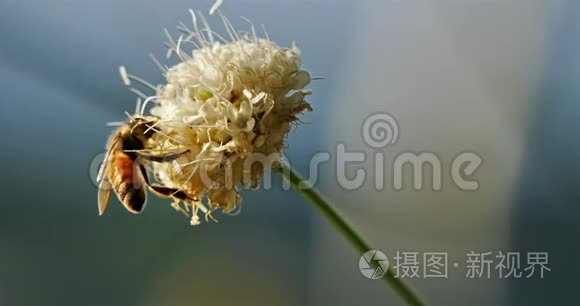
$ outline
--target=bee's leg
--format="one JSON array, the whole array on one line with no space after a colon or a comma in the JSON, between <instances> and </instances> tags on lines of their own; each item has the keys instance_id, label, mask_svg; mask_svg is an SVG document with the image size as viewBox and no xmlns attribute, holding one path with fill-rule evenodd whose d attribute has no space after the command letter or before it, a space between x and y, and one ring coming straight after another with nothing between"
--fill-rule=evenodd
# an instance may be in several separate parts
<instances>
[{"instance_id":1,"label":"bee's leg","mask_svg":"<svg viewBox=\"0 0 580 306\"><path fill-rule=\"evenodd\" d=\"M139 164L140 170L143 178L145 182L151 191L160 196L165 197L172 198L180 200L187 202L193 202L198 201L198 199L189 197L186 193L178 189L174 188L167 187L157 184L151 184L148 178L148 176L145 168L143 164Z\"/></svg>"},{"instance_id":2,"label":"bee's leg","mask_svg":"<svg viewBox=\"0 0 580 306\"><path fill-rule=\"evenodd\" d=\"M150 183L146 169L143 164L139 163L137 161L135 162L137 165L137 162L141 173L141 175L147 186L150 186Z\"/></svg>"},{"instance_id":3,"label":"bee's leg","mask_svg":"<svg viewBox=\"0 0 580 306\"><path fill-rule=\"evenodd\" d=\"M184 154L189 153L189 149L184 151L175 153L155 154L151 154L143 152L136 152L136 153L139 157L149 161L162 163L160 162L169 162L173 161L177 159Z\"/></svg>"},{"instance_id":4,"label":"bee's leg","mask_svg":"<svg viewBox=\"0 0 580 306\"><path fill-rule=\"evenodd\" d=\"M150 184L149 186L152 191L157 194L164 197L169 197L188 202L197 201L197 198L191 198L184 192L180 190L179 189L166 187L158 184Z\"/></svg>"}]
</instances>

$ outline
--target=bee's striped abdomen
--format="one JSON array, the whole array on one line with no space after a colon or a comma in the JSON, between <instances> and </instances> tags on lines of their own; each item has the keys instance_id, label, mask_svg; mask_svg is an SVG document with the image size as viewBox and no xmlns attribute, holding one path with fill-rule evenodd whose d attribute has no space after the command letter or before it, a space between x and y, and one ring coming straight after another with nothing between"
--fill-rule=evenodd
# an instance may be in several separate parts
<instances>
[{"instance_id":1,"label":"bee's striped abdomen","mask_svg":"<svg viewBox=\"0 0 580 306\"><path fill-rule=\"evenodd\" d=\"M119 151L111 162L111 167L110 180L115 191L121 203L131 212L136 213L141 212L145 204L146 199L143 178L136 172L140 170L134 160L127 154L120 152Z\"/></svg>"}]
</instances>

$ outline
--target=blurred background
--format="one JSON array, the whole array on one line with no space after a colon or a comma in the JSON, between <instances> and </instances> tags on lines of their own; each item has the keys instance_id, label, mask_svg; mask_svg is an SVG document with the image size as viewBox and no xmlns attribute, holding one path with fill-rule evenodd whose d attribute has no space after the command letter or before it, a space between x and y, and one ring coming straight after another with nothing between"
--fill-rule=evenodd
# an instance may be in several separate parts
<instances>
[{"instance_id":1,"label":"blurred background","mask_svg":"<svg viewBox=\"0 0 580 306\"><path fill-rule=\"evenodd\" d=\"M322 150L334 156L339 142L350 151L385 154L386 189L376 191L370 179L359 190L347 191L338 186L333 161L321 166L319 186L370 240L391 258L399 251L447 252L451 264L448 279L406 279L432 305L526 305L567 304L574 299L580 252L575 233L579 233L578 182L580 143L577 136L580 121L580 2L569 0L458 1L305 1L225 1L221 8L237 27L246 27L238 15L266 25L272 40L289 47L294 39L302 50L304 67L325 80L311 82L313 111L302 118L306 123L291 133L286 155L298 169L307 172L309 159ZM0 154L2 200L0 206L0 305L346 305L399 305L403 304L382 281L366 279L358 270L359 254L295 192L276 189L244 192L243 212L235 217L217 214L220 223L206 223L194 228L164 200L152 200L140 217L130 215L114 202L104 217L97 217L96 188L90 180L89 167L94 157L102 152L111 129L104 123L124 119L124 111L133 112L135 98L123 85L117 73L119 65L155 84L163 81L147 54L163 58L163 28L173 30L178 20L189 21L189 7L207 12L214 2L197 0L143 1L28 1L0 0L0 127L3 132ZM466 278L466 255L470 252L548 252L550 270L543 279L500 279L494 270L490 279ZM442 191L412 190L410 178L402 191L391 189L392 162L399 152L432 152L441 158L444 176ZM387 112L397 119L401 135L395 145L376 150L364 144L360 130L365 118L376 112ZM474 178L480 182L478 191L466 192L454 187L448 174L453 157L464 151L475 151L484 161ZM374 167L371 161L348 167L348 171ZM209 22L222 31L215 17Z\"/></svg>"}]
</instances>

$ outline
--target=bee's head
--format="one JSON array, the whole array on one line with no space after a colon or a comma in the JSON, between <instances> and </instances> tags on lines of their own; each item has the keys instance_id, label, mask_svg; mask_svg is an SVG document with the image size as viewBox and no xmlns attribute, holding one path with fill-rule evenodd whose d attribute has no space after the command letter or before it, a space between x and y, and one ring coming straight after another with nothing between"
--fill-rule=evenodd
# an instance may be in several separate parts
<instances>
[{"instance_id":1,"label":"bee's head","mask_svg":"<svg viewBox=\"0 0 580 306\"><path fill-rule=\"evenodd\" d=\"M151 137L155 132L154 126L158 119L157 117L147 116L133 116L129 118L128 124L131 128L131 134L135 136L143 136L147 138Z\"/></svg>"}]
</instances>

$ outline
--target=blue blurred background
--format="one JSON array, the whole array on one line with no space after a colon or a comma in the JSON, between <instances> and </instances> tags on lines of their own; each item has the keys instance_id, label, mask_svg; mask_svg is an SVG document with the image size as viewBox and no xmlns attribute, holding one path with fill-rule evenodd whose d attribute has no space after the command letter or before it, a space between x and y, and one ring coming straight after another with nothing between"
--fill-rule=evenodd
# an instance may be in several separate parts
<instances>
[{"instance_id":1,"label":"blue blurred background","mask_svg":"<svg viewBox=\"0 0 580 306\"><path fill-rule=\"evenodd\" d=\"M462 151L476 151L485 161L476 176L481 185L477 192L460 191L444 176L443 191L375 190L371 181L355 192L340 189L331 163L322 166L320 187L382 251L391 257L396 251L445 252L463 267L449 269L449 279L408 279L431 305L537 305L570 303L574 297L580 252L575 234L579 232L577 179L580 167L577 135L580 119L580 3L571 0L453 1L230 1L221 7L237 27L246 26L237 15L265 24L272 40L289 47L294 39L302 50L304 67L325 80L311 82L313 111L302 118L306 123L291 133L286 154L296 167L306 172L310 156L323 150L334 154L337 143L344 143L350 151L374 152L360 137L362 121L371 113L390 112L398 121L402 135L396 145L383 150L390 161L400 152L434 151L448 170L451 158ZM105 217L97 217L96 190L89 176L89 163L102 151L110 129L105 122L123 120L125 111L133 111L135 98L123 85L116 71L120 65L155 84L163 81L147 53L163 58L163 28L173 30L178 20L189 21L188 8L208 11L212 1L67 1L0 1L0 127L3 139L0 154L2 201L0 205L0 305L354 305L363 301L366 306L402 303L382 282L365 279L358 270L359 255L297 194L279 189L245 192L242 214L233 217L217 214L220 223L209 223L193 228L163 200L152 200L143 214L131 217L120 205L111 205ZM548 252L552 271L543 279L466 279L465 255L469 252ZM218 21L210 18L210 23L220 30ZM358 166L371 169L370 162Z\"/></svg>"}]
</instances>

